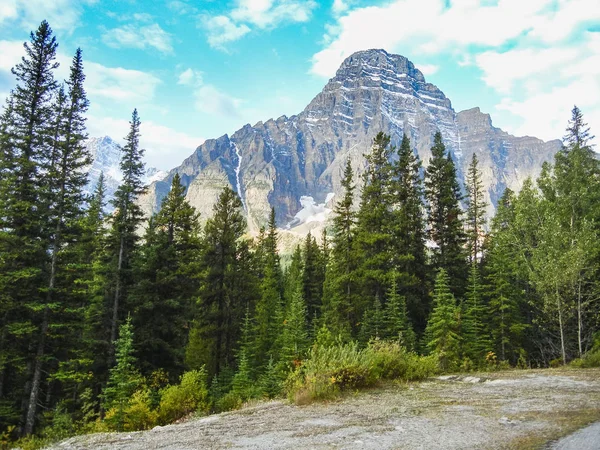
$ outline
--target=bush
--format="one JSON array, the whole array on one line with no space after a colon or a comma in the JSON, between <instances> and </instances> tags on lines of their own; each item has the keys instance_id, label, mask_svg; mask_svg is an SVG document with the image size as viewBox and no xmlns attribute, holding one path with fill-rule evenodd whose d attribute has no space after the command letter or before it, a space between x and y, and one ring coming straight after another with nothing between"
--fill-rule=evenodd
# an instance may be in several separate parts
<instances>
[{"instance_id":1,"label":"bush","mask_svg":"<svg viewBox=\"0 0 600 450\"><path fill-rule=\"evenodd\" d=\"M179 419L192 412L200 410L204 411L207 410L207 402L208 392L206 382L206 373L204 369L186 372L182 377L179 385L166 387L161 392L161 397L158 415L160 423L167 424Z\"/></svg>"},{"instance_id":2,"label":"bush","mask_svg":"<svg viewBox=\"0 0 600 450\"><path fill-rule=\"evenodd\" d=\"M234 391L230 391L215 401L214 408L216 412L221 412L239 409L242 405L243 401L239 394Z\"/></svg>"},{"instance_id":3,"label":"bush","mask_svg":"<svg viewBox=\"0 0 600 450\"><path fill-rule=\"evenodd\" d=\"M288 396L298 404L308 403L313 400L325 400L335 398L343 391L376 385L379 380L400 379L406 381L419 380L430 376L438 372L437 360L435 356L421 357L412 353L408 353L398 343L390 342L373 341L364 349L359 348L357 343L342 344L326 347L315 345L304 364L291 373L287 381Z\"/></svg>"},{"instance_id":4,"label":"bush","mask_svg":"<svg viewBox=\"0 0 600 450\"><path fill-rule=\"evenodd\" d=\"M123 428L124 431L129 431L146 430L155 426L158 420L158 412L152 409L152 400L151 391L147 389L137 391L133 394L125 411L125 416Z\"/></svg>"}]
</instances>

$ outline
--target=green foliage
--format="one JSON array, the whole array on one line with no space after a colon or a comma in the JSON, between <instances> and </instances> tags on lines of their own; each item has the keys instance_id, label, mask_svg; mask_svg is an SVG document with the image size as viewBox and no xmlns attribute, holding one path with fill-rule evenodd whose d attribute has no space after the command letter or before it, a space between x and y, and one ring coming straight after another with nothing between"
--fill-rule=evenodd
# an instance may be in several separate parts
<instances>
[{"instance_id":1,"label":"green foliage","mask_svg":"<svg viewBox=\"0 0 600 450\"><path fill-rule=\"evenodd\" d=\"M185 372L182 376L179 385L169 386L162 390L160 404L158 410L158 420L163 424L167 424L179 419L193 412L207 412L208 408L207 374L205 369Z\"/></svg>"},{"instance_id":2,"label":"green foliage","mask_svg":"<svg viewBox=\"0 0 600 450\"><path fill-rule=\"evenodd\" d=\"M341 392L374 385L381 380L392 379L399 379L405 381L414 381L426 378L435 374L438 370L436 358L430 357L420 357L412 353L408 353L397 343L374 341L365 348L360 348L358 343L341 344L325 347L315 345L303 365L298 368L291 374L287 381L288 396L298 404L308 403L315 400L324 400L336 398Z\"/></svg>"},{"instance_id":3,"label":"green foliage","mask_svg":"<svg viewBox=\"0 0 600 450\"><path fill-rule=\"evenodd\" d=\"M460 313L453 294L450 292L448 276L444 269L440 269L436 278L434 293L434 305L425 333L427 349L438 358L441 369L445 371L450 371L456 369L459 363L459 356L461 337L459 334L459 317Z\"/></svg>"}]
</instances>

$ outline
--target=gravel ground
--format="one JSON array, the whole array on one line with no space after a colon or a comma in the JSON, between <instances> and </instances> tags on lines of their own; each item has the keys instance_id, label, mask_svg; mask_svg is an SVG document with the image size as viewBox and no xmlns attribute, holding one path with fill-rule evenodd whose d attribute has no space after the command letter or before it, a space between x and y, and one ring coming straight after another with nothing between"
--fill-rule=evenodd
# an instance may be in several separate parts
<instances>
[{"instance_id":1,"label":"gravel ground","mask_svg":"<svg viewBox=\"0 0 600 450\"><path fill-rule=\"evenodd\" d=\"M150 431L130 433L108 433L74 437L55 445L52 449L178 449L272 449L276 448L313 449L502 449L538 448L589 424L600 420L600 369L582 370L513 371L472 376L448 376L412 384L395 384L348 396L338 401L301 406L292 405L282 401L265 402L238 411L189 420L180 424L158 427ZM600 428L592 425L582 441L575 440L576 448L566 440L555 443L555 449L600 449ZM576 433L568 439L582 439ZM572 446L560 446L563 441Z\"/></svg>"}]
</instances>

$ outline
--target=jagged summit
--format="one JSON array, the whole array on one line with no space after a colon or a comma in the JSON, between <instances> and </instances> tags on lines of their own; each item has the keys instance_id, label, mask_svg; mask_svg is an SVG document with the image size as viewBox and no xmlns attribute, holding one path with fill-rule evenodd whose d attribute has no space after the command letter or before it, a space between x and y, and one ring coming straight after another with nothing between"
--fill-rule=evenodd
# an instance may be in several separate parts
<instances>
[{"instance_id":1,"label":"jagged summit","mask_svg":"<svg viewBox=\"0 0 600 450\"><path fill-rule=\"evenodd\" d=\"M388 73L394 76L399 76L406 75L420 82L425 82L424 76L414 65L410 60L403 56L395 54L391 54L382 49L370 49L368 50L358 51L347 57L342 63L336 74L336 78L352 74L359 77L363 75L371 76L374 73Z\"/></svg>"},{"instance_id":2,"label":"jagged summit","mask_svg":"<svg viewBox=\"0 0 600 450\"><path fill-rule=\"evenodd\" d=\"M232 134L208 140L163 180L152 184L141 202L147 213L155 212L168 191L172 176L178 172L187 188L187 197L206 220L212 213L212 207L223 187L228 185L238 192L243 201L250 229L254 231L265 224L272 206L276 209L278 224L283 227L288 225L304 232L322 223L335 200L342 194L341 179L346 160L350 160L359 184L366 163L364 157L376 133L383 131L391 136L392 144L398 145L406 132L415 151L426 166L435 132L439 130L458 167L458 176L462 178L473 153L477 153L482 165L487 200L491 203L490 211L506 186L518 191L527 176L537 177L543 161L549 161L560 147L560 141L544 142L534 138L516 138L492 126L491 118L476 108L456 114L450 101L438 87L426 81L422 73L407 58L378 49L357 52L345 59L336 73L300 114L261 121L252 126L248 124ZM309 209L318 204L320 214L311 214Z\"/></svg>"}]
</instances>

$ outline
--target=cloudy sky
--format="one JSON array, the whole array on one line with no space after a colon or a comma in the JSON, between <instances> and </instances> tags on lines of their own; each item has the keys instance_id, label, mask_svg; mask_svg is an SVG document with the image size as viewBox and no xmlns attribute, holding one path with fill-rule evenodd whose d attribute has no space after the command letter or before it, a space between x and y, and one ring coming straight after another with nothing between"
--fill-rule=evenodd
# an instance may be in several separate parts
<instances>
[{"instance_id":1,"label":"cloudy sky","mask_svg":"<svg viewBox=\"0 0 600 450\"><path fill-rule=\"evenodd\" d=\"M245 124L300 112L333 74L343 59L357 50L379 48L408 57L451 99L457 111L475 106L492 115L495 125L517 135L533 135L544 139L561 138L573 103L581 107L594 133L600 135L600 0L259 0L203 1L181 0L0 0L0 102L15 83L9 70L22 55L22 44L43 18L49 21L59 41L60 78L64 78L75 49L81 47L84 53L88 95L92 103L89 113L89 131L92 136L109 135L119 141L126 133L131 110L137 106L142 120L143 141L149 165L167 169L180 163L203 139L233 132Z\"/></svg>"}]
</instances>

